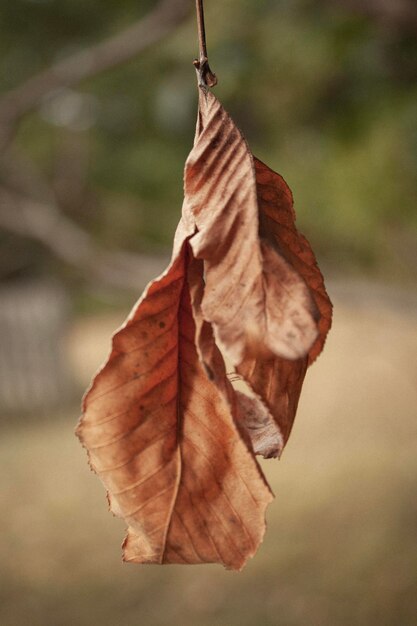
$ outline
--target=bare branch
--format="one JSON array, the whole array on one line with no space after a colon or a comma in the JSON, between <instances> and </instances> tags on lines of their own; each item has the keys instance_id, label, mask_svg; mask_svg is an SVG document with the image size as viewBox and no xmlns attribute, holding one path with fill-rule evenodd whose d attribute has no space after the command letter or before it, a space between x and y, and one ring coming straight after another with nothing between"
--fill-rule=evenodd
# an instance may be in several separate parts
<instances>
[{"instance_id":1,"label":"bare branch","mask_svg":"<svg viewBox=\"0 0 417 626\"><path fill-rule=\"evenodd\" d=\"M129 253L105 251L96 244L90 235L60 212L58 208L52 204L43 203L0 186L0 227L14 234L40 242L58 259L82 272L85 277L91 282L119 289L136 290L148 282L164 266L166 258Z\"/></svg>"},{"instance_id":2,"label":"bare branch","mask_svg":"<svg viewBox=\"0 0 417 626\"><path fill-rule=\"evenodd\" d=\"M74 268L92 284L118 289L135 290L149 282L163 267L166 262L166 257L118 251L108 251L94 241L93 237L76 223L65 215L56 201L49 185L32 160L15 148L7 152L8 158L4 160L2 174L3 181L0 185L0 228L21 237L40 242L56 259Z\"/></svg>"},{"instance_id":3,"label":"bare branch","mask_svg":"<svg viewBox=\"0 0 417 626\"><path fill-rule=\"evenodd\" d=\"M0 136L0 143L9 140L13 131L13 127L22 116L36 107L49 92L58 88L69 87L109 69L129 61L141 52L164 37L187 16L191 4L189 0L161 0L153 11L124 31L101 43L81 51L66 59L55 64L31 78L18 87L6 94L0 101Z\"/></svg>"}]
</instances>

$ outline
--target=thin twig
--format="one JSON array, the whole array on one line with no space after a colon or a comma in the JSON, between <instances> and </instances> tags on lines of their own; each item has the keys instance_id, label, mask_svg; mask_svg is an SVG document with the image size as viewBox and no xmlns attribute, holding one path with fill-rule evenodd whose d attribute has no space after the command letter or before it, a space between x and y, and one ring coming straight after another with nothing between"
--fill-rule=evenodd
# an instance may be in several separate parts
<instances>
[{"instance_id":1,"label":"thin twig","mask_svg":"<svg viewBox=\"0 0 417 626\"><path fill-rule=\"evenodd\" d=\"M204 11L203 0L196 0L197 20L198 33L199 45L199 56L200 60L205 59L207 60L207 48L206 43L205 24Z\"/></svg>"},{"instance_id":2,"label":"thin twig","mask_svg":"<svg viewBox=\"0 0 417 626\"><path fill-rule=\"evenodd\" d=\"M213 87L218 83L217 78L210 68L208 61L205 27L204 11L203 0L196 0L197 23L199 44L199 59L195 60L194 63L199 75L199 82L201 86L205 88L209 87Z\"/></svg>"}]
</instances>

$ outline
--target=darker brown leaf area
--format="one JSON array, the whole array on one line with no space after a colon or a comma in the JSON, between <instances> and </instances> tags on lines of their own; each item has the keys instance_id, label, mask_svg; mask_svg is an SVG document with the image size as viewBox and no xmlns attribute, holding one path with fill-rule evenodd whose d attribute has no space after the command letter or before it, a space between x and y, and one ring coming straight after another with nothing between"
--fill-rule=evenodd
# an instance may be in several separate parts
<instances>
[{"instance_id":1,"label":"darker brown leaf area","mask_svg":"<svg viewBox=\"0 0 417 626\"><path fill-rule=\"evenodd\" d=\"M246 359L237 367L238 371L250 385L254 391L266 404L280 428L285 444L288 440L293 425L304 380L308 367L322 351L326 337L331 325L332 313L332 306L324 285L324 281L313 252L306 238L297 231L295 224L295 214L291 190L280 175L274 172L259 160L254 157L259 214L259 236L269 242L287 261L305 282L316 305L315 317L317 322L318 336L306 356L293 361L278 356L270 359Z\"/></svg>"},{"instance_id":2,"label":"darker brown leaf area","mask_svg":"<svg viewBox=\"0 0 417 626\"><path fill-rule=\"evenodd\" d=\"M282 177L256 158L254 160L259 211L259 228L260 236L265 238L275 246L303 279L307 285L317 307L318 337L309 351L309 364L313 363L322 350L332 321L332 305L326 290L323 277L312 249L308 241L296 228L292 192Z\"/></svg>"},{"instance_id":3,"label":"darker brown leaf area","mask_svg":"<svg viewBox=\"0 0 417 626\"><path fill-rule=\"evenodd\" d=\"M301 391L308 365L308 358L306 357L292 361L280 357L276 357L268 360L262 359L245 359L237 369L241 376L246 380L257 396L261 398L270 411L279 427L283 440L282 450L289 438L294 421Z\"/></svg>"}]
</instances>

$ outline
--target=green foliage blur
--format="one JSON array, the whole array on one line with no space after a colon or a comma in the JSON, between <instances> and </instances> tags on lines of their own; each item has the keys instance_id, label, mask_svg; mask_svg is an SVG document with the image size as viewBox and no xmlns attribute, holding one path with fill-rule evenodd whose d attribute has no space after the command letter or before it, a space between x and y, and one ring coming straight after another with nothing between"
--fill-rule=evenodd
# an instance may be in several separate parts
<instances>
[{"instance_id":1,"label":"green foliage blur","mask_svg":"<svg viewBox=\"0 0 417 626\"><path fill-rule=\"evenodd\" d=\"M210 64L220 79L215 92L245 134L255 154L282 174L294 191L299 228L309 237L322 263L333 271L365 272L406 280L412 277L416 265L417 197L417 40L414 34L385 21L384 25L336 3L307 0L226 0L205 3ZM147 251L168 249L181 210L183 163L192 144L196 112L196 87L192 61L198 49L192 11L189 20L162 42L128 64L100 75L59 96L65 107L56 107L51 96L37 111L23 119L18 134L19 146L33 157L50 180L67 213L108 248ZM155 5L149 0L15 0L0 3L0 88L4 93L51 63L123 29ZM76 194L70 176L77 177L82 193Z\"/></svg>"}]
</instances>

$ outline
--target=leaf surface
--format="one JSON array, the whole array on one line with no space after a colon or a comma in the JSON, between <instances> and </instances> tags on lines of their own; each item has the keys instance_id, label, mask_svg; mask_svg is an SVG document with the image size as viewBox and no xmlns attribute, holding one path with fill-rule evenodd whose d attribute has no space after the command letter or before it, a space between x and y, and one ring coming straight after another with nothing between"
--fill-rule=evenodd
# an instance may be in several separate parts
<instances>
[{"instance_id":1,"label":"leaf surface","mask_svg":"<svg viewBox=\"0 0 417 626\"><path fill-rule=\"evenodd\" d=\"M216 385L208 378L199 361L194 342L195 326L191 309L187 270L188 251L186 242L180 248L167 272L149 286L145 295L133 311L126 324L114 337L110 358L95 380L84 401L84 415L77 431L89 454L90 463L107 488L112 511L127 521L128 531L124 546L124 560L142 563L222 563L228 568L241 569L249 557L254 555L265 531L265 510L272 496L252 453L236 427L230 407Z\"/></svg>"},{"instance_id":2,"label":"leaf surface","mask_svg":"<svg viewBox=\"0 0 417 626\"><path fill-rule=\"evenodd\" d=\"M278 355L293 359L305 355L317 337L316 308L306 284L277 250L266 241L261 244L259 237L258 202L253 158L242 135L213 94L200 91L200 112L195 144L187 160L185 172L185 207L194 217L198 232L190 241L195 257L204 260L205 288L201 306L204 318L213 325L216 339L235 367L247 356L262 353L269 356Z\"/></svg>"},{"instance_id":3,"label":"leaf surface","mask_svg":"<svg viewBox=\"0 0 417 626\"><path fill-rule=\"evenodd\" d=\"M194 147L186 163L184 210L189 219L194 216L197 232L191 240L193 254L204 262L204 288L201 294L201 309L204 319L213 326L214 339L256 395L250 401L238 395L239 416L242 424L250 425L249 432L255 452L271 456L279 455L291 431L307 366L321 350L331 322L331 306L313 253L306 239L296 231L292 195L282 178L252 156L242 135L226 112L212 94L201 93L198 123ZM210 361L210 340L200 350L203 362Z\"/></svg>"},{"instance_id":4,"label":"leaf surface","mask_svg":"<svg viewBox=\"0 0 417 626\"><path fill-rule=\"evenodd\" d=\"M128 529L124 545L124 560L139 563L222 563L226 568L241 569L258 548L265 531L265 509L273 497L254 455L260 454L267 458L279 456L290 434L306 370L321 351L331 323L332 307L313 253L306 239L296 231L291 191L281 177L252 156L242 135L214 96L200 88L199 114L194 145L185 166L185 194L182 215L174 240L173 258L166 272L150 284L122 328L114 335L111 353L86 394L77 433L88 452L90 464L106 486L111 510L126 521ZM247 394L234 388L227 376L224 358L231 362L239 376L247 383Z\"/></svg>"},{"instance_id":5,"label":"leaf surface","mask_svg":"<svg viewBox=\"0 0 417 626\"><path fill-rule=\"evenodd\" d=\"M318 312L318 334L316 340L309 351L309 364L313 363L323 349L327 335L331 327L332 319L332 304L326 290L323 277L312 249L308 241L297 229L295 223L296 218L294 209L292 192L283 178L258 159L254 157L259 211L260 235L272 244L303 279L308 287Z\"/></svg>"},{"instance_id":6,"label":"leaf surface","mask_svg":"<svg viewBox=\"0 0 417 626\"><path fill-rule=\"evenodd\" d=\"M213 381L221 392L231 408L238 426L252 448L254 453L269 459L280 455L283 445L283 439L280 431L267 407L257 398L234 390L227 377L224 361L215 341L212 326L204 318L201 307L202 300L204 295L203 262L193 258L189 267L189 275L192 307L196 325L196 346L201 361L209 378Z\"/></svg>"},{"instance_id":7,"label":"leaf surface","mask_svg":"<svg viewBox=\"0 0 417 626\"><path fill-rule=\"evenodd\" d=\"M332 305L325 289L323 277L318 267L316 259L309 243L296 229L292 193L282 177L255 158L255 166L259 212L260 236L278 251L297 272L305 282L315 303L317 312L318 336L306 355L294 361L279 357L267 359L259 358L245 358L239 365L237 369L253 390L262 400L269 409L278 424L285 442L287 441L291 431L298 405L300 395L307 368L322 351L327 334L331 326L332 314Z\"/></svg>"}]
</instances>

